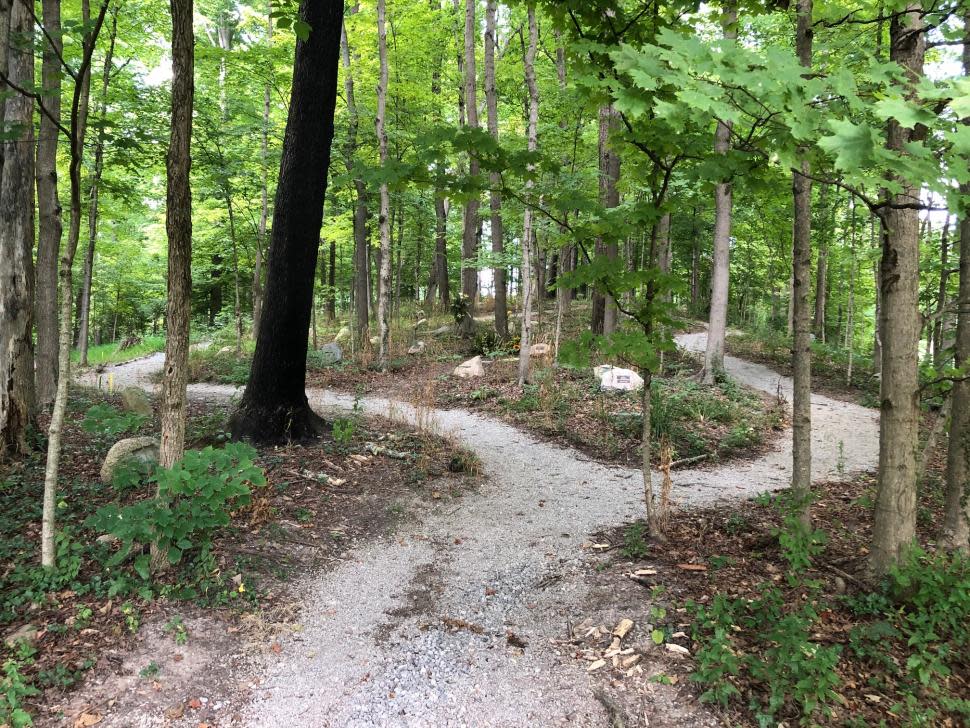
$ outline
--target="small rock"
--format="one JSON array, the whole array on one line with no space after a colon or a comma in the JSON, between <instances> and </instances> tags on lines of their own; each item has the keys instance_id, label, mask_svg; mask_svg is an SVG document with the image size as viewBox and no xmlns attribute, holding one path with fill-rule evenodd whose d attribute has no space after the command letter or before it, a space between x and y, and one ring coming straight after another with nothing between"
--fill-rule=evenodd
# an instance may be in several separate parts
<instances>
[{"instance_id":1,"label":"small rock","mask_svg":"<svg viewBox=\"0 0 970 728\"><path fill-rule=\"evenodd\" d=\"M432 336L440 336L449 334L452 330L452 326L448 325L445 325L431 332Z\"/></svg>"},{"instance_id":2,"label":"small rock","mask_svg":"<svg viewBox=\"0 0 970 728\"><path fill-rule=\"evenodd\" d=\"M324 366L329 366L341 361L343 357L343 353L340 344L335 341L322 346L319 350L321 362Z\"/></svg>"},{"instance_id":3,"label":"small rock","mask_svg":"<svg viewBox=\"0 0 970 728\"><path fill-rule=\"evenodd\" d=\"M31 624L25 624L15 630L8 632L4 639L5 645L12 649L16 647L19 642L24 642L31 645L36 641L39 631L37 627Z\"/></svg>"},{"instance_id":4,"label":"small rock","mask_svg":"<svg viewBox=\"0 0 970 728\"><path fill-rule=\"evenodd\" d=\"M425 318L423 318L414 324L413 329L417 329L428 324L428 320Z\"/></svg>"},{"instance_id":5,"label":"small rock","mask_svg":"<svg viewBox=\"0 0 970 728\"><path fill-rule=\"evenodd\" d=\"M484 376L484 370L481 356L477 356L459 365L453 372L454 376L461 378L472 378Z\"/></svg>"},{"instance_id":6,"label":"small rock","mask_svg":"<svg viewBox=\"0 0 970 728\"><path fill-rule=\"evenodd\" d=\"M425 351L426 345L423 340L419 340L407 350L408 355L417 355L422 353Z\"/></svg>"},{"instance_id":7,"label":"small rock","mask_svg":"<svg viewBox=\"0 0 970 728\"><path fill-rule=\"evenodd\" d=\"M667 651L675 654L684 655L690 655L690 651L682 646L673 643L666 643L665 647Z\"/></svg>"},{"instance_id":8,"label":"small rock","mask_svg":"<svg viewBox=\"0 0 970 728\"><path fill-rule=\"evenodd\" d=\"M217 355L222 356L231 354L235 351L231 346L226 346L218 349Z\"/></svg>"},{"instance_id":9,"label":"small rock","mask_svg":"<svg viewBox=\"0 0 970 728\"><path fill-rule=\"evenodd\" d=\"M150 417L153 413L151 402L146 392L138 387L130 386L122 390L121 394L124 410L147 417Z\"/></svg>"},{"instance_id":10,"label":"small rock","mask_svg":"<svg viewBox=\"0 0 970 728\"><path fill-rule=\"evenodd\" d=\"M120 541L119 537L113 534L108 533L101 535L96 538L96 542L99 543L109 545L114 545Z\"/></svg>"},{"instance_id":11,"label":"small rock","mask_svg":"<svg viewBox=\"0 0 970 728\"><path fill-rule=\"evenodd\" d=\"M380 343L380 336L374 336L369 339L369 343L373 346L378 346Z\"/></svg>"},{"instance_id":12,"label":"small rock","mask_svg":"<svg viewBox=\"0 0 970 728\"><path fill-rule=\"evenodd\" d=\"M101 481L106 484L111 484L115 471L122 461L133 459L146 463L157 463L159 456L159 442L153 437L136 437L120 440L111 447L101 468Z\"/></svg>"},{"instance_id":13,"label":"small rock","mask_svg":"<svg viewBox=\"0 0 970 728\"><path fill-rule=\"evenodd\" d=\"M600 381L600 389L604 391L636 391L642 389L644 382L640 375L631 370L615 367L609 367L602 375Z\"/></svg>"},{"instance_id":14,"label":"small rock","mask_svg":"<svg viewBox=\"0 0 970 728\"><path fill-rule=\"evenodd\" d=\"M341 342L350 339L351 335L351 331L348 326L344 326L339 330L334 339L334 342Z\"/></svg>"},{"instance_id":15,"label":"small rock","mask_svg":"<svg viewBox=\"0 0 970 728\"><path fill-rule=\"evenodd\" d=\"M529 351L530 357L548 357L551 352L551 345L544 343L532 344Z\"/></svg>"}]
</instances>

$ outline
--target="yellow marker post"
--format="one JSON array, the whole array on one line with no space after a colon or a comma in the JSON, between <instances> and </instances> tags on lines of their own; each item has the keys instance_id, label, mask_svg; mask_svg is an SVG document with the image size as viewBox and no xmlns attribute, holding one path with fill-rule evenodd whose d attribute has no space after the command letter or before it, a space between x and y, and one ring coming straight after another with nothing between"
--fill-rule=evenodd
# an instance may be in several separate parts
<instances>
[{"instance_id":1,"label":"yellow marker post","mask_svg":"<svg viewBox=\"0 0 970 728\"><path fill-rule=\"evenodd\" d=\"M113 384L114 378L113 373L109 373L108 377L109 393L113 393Z\"/></svg>"}]
</instances>

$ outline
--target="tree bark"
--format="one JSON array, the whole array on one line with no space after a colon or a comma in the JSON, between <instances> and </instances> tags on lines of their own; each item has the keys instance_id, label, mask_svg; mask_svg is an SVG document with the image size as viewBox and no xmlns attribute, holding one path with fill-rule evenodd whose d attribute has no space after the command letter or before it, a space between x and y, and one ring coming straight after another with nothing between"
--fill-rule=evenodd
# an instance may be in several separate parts
<instances>
[{"instance_id":1,"label":"tree bark","mask_svg":"<svg viewBox=\"0 0 970 728\"><path fill-rule=\"evenodd\" d=\"M97 18L92 27L88 0L81 0L83 27L89 28L82 45L82 59L77 71L73 92L69 130L70 156L70 219L67 243L60 252L60 316L57 385L48 432L48 445L45 472L41 538L41 562L45 568L55 567L55 525L57 490L62 431L66 412L70 377L70 353L72 340L73 304L72 269L80 235L82 210L81 197L81 168L83 157L90 84L90 66L96 42L102 26L110 0L103 0Z\"/></svg>"},{"instance_id":2,"label":"tree bark","mask_svg":"<svg viewBox=\"0 0 970 728\"><path fill-rule=\"evenodd\" d=\"M501 209L502 201L500 189L501 175L498 171L490 173L490 231L492 252L500 262L493 267L494 298L495 304L494 318L496 331L500 337L507 338L509 334L508 323L506 269L502 259L504 252L504 233ZM497 96L495 74L496 16L497 0L486 0L486 25L484 45L485 88L488 131L497 142L499 137Z\"/></svg>"},{"instance_id":3,"label":"tree bark","mask_svg":"<svg viewBox=\"0 0 970 728\"><path fill-rule=\"evenodd\" d=\"M268 79L264 85L261 130L261 203L252 282L253 333L258 332L263 300L262 265L264 248L268 247L267 233L269 198L268 190L269 180L268 145L270 124L272 79ZM272 50L273 26L273 6L271 0L267 4L266 45ZM272 63L268 71L272 74Z\"/></svg>"},{"instance_id":4,"label":"tree bark","mask_svg":"<svg viewBox=\"0 0 970 728\"><path fill-rule=\"evenodd\" d=\"M100 184L103 171L103 163L105 140L105 124L107 116L107 101L115 43L117 35L117 11L113 15L109 44L104 61L99 117L101 123L96 137L93 174L90 183L88 222L88 242L84 258L79 309L79 328L77 340L80 366L88 366L88 351L94 260L98 231L100 191Z\"/></svg>"},{"instance_id":5,"label":"tree bark","mask_svg":"<svg viewBox=\"0 0 970 728\"><path fill-rule=\"evenodd\" d=\"M518 384L521 388L529 379L533 292L532 282L534 273L532 263L535 233L532 207L530 197L534 188L534 182L530 177L526 182L525 195L528 203L525 208L523 220L522 261L522 313L518 376ZM534 66L538 40L538 32L534 6L529 5L528 10L528 23L529 41L524 56L524 67L526 84L528 91L527 147L530 152L537 150L537 134L539 98Z\"/></svg>"},{"instance_id":6,"label":"tree bark","mask_svg":"<svg viewBox=\"0 0 970 728\"><path fill-rule=\"evenodd\" d=\"M477 195L467 201L464 206L462 241L461 280L462 295L469 299L469 321L477 303L478 289L477 251L480 201ZM471 129L478 129L477 88L476 61L475 55L476 25L475 13L477 0L465 0L464 52L464 99L466 126ZM470 176L475 177L480 173L480 166L477 156L470 152L468 158Z\"/></svg>"},{"instance_id":7,"label":"tree bark","mask_svg":"<svg viewBox=\"0 0 970 728\"><path fill-rule=\"evenodd\" d=\"M0 104L3 108L3 122L19 133L3 140L3 155L0 173L0 276L4 283L0 287L0 457L26 455L29 450L26 437L28 427L33 421L34 399L34 365L32 329L32 307L34 280L32 253L34 234L34 156L33 103L31 99L4 87L6 97ZM32 87L34 75L34 57L29 41L32 30L31 18L25 3L0 0L0 19L6 20L7 40L0 48L3 76L20 87Z\"/></svg>"},{"instance_id":8,"label":"tree bark","mask_svg":"<svg viewBox=\"0 0 970 728\"><path fill-rule=\"evenodd\" d=\"M310 409L305 392L307 339L312 303L318 246L332 142L343 9L343 0L303 0L299 14L312 29L307 40L297 40L290 103L275 203L267 277L266 297L248 384L240 404L230 421L233 437L260 442L276 442L305 439L321 433L324 421Z\"/></svg>"},{"instance_id":9,"label":"tree bark","mask_svg":"<svg viewBox=\"0 0 970 728\"><path fill-rule=\"evenodd\" d=\"M918 250L919 246L919 218L917 209L884 208L880 214L882 229L882 255L880 264L882 291L881 329L882 333L882 362L879 469L869 566L875 574L882 575L901 559L915 539L918 424L919 420L918 343L920 334ZM890 30L891 59L904 68L908 77L905 93L910 100L916 97L915 85L922 76L926 44L920 4L913 3L892 19ZM887 148L903 154L907 143L917 139L916 131L909 130L890 119L887 132ZM892 203L903 205L919 201L919 188L908 180L898 179L902 191L890 197Z\"/></svg>"},{"instance_id":10,"label":"tree bark","mask_svg":"<svg viewBox=\"0 0 970 728\"><path fill-rule=\"evenodd\" d=\"M950 274L949 247L950 216L947 214L940 237L940 276L938 286L936 308L933 314L931 334L931 349L934 368L938 370L944 366L944 347L943 342L944 320L946 313L948 283Z\"/></svg>"},{"instance_id":11,"label":"tree bark","mask_svg":"<svg viewBox=\"0 0 970 728\"><path fill-rule=\"evenodd\" d=\"M391 251L391 234L389 190L386 181L380 184L379 230L381 255L379 272L378 315L380 340L379 349L379 363L385 371L389 358L391 271L392 260ZM388 80L388 69L385 18L385 0L377 0L377 16L379 63L380 67L377 94L377 111L375 119L375 128L378 141L380 162L382 166L388 162L388 143L385 126L386 103Z\"/></svg>"},{"instance_id":12,"label":"tree bark","mask_svg":"<svg viewBox=\"0 0 970 728\"><path fill-rule=\"evenodd\" d=\"M723 367L729 287L731 218L732 214L732 183L728 178L717 183L715 190L715 217L714 226L712 282L709 323L703 370L700 377L704 384L713 384L715 376ZM731 43L737 39L737 6L735 0L728 0L724 3L721 20L724 40ZM717 155L727 155L730 149L731 124L718 121L715 133L714 150Z\"/></svg>"},{"instance_id":13,"label":"tree bark","mask_svg":"<svg viewBox=\"0 0 970 728\"><path fill-rule=\"evenodd\" d=\"M792 494L799 511L801 526L807 531L811 526L810 514L811 482L811 336L809 302L811 267L812 207L812 185L809 162L802 160L800 173L793 173L793 199L792 320L794 337L792 350L793 386L792 424L793 430L792 469ZM797 11L796 46L801 66L809 73L812 65L813 39L813 0L798 0Z\"/></svg>"},{"instance_id":14,"label":"tree bark","mask_svg":"<svg viewBox=\"0 0 970 728\"><path fill-rule=\"evenodd\" d=\"M62 211L58 193L56 161L61 113L61 62L62 52L60 0L42 0L43 23L47 33L43 52L42 75L42 102L49 115L41 113L37 145L36 174L38 221L38 233L35 272L34 313L36 331L35 362L36 400L39 407L46 410L50 407L56 394L58 357L58 255L60 250L62 231Z\"/></svg>"},{"instance_id":15,"label":"tree bark","mask_svg":"<svg viewBox=\"0 0 970 728\"><path fill-rule=\"evenodd\" d=\"M970 550L970 379L954 382L951 394L951 420L947 458L945 512L941 544L948 549ZM964 212L960 220L960 270L955 351L955 363L958 367L970 369L970 214ZM970 13L965 13L964 20L963 67L965 75L970 76ZM970 196L970 183L964 182L959 189L964 198ZM962 120L964 125L970 125L970 116Z\"/></svg>"},{"instance_id":16,"label":"tree bark","mask_svg":"<svg viewBox=\"0 0 970 728\"><path fill-rule=\"evenodd\" d=\"M367 230L368 208L368 198L366 186L358 171L354 179L356 199L353 226L354 237L353 276L355 322L354 329L354 340L360 346L368 346L369 308L368 239ZM345 24L341 22L341 59L344 71L344 86L348 118L348 136L344 152L346 168L349 174L355 172L354 156L356 152L359 118L356 104L350 51ZM356 5L350 12L356 12Z\"/></svg>"}]
</instances>

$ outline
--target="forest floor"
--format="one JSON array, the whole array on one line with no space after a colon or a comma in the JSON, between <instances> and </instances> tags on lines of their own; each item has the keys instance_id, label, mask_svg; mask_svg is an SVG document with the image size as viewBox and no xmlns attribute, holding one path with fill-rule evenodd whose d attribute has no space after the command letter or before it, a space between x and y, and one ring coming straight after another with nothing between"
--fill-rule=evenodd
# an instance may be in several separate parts
<instances>
[{"instance_id":1,"label":"forest floor","mask_svg":"<svg viewBox=\"0 0 970 728\"><path fill-rule=\"evenodd\" d=\"M324 413L343 416L353 408L443 433L478 454L487 482L448 506L423 509L391 534L376 537L320 569L310 569L295 587L291 633L274 636L254 668L218 648L191 674L171 678L170 695L182 691L184 709L180 716L138 709L137 701L101 705L101 726L191 725L304 726L437 725L609 725L619 710L655 725L716 725L720 715L696 702L699 691L672 677L684 672L691 658L653 643L648 625L658 621L641 587L614 569L624 583L634 586L634 599L611 598L617 584L603 588L590 575L602 571L596 564L616 548L615 536L594 536L604 528L633 522L642 511L642 476L638 470L601 464L572 449L560 447L492 417L456 408L443 410L393 399L310 389L310 403ZM786 488L790 473L790 434L784 433L755 459L671 472L672 498L677 508L693 510ZM813 477L817 482L843 481L874 468L878 448L877 413L850 403L813 396ZM623 638L623 661L639 655L633 667L598 669L576 645L578 628L618 625L623 618L635 624ZM726 368L730 378L768 394L791 396L791 381L761 365L727 357ZM115 385L136 384L150 389L160 356L113 368ZM213 401L231 399L239 390L227 385L192 384L189 395ZM703 349L704 333L678 336L679 345L690 352ZM92 695L85 687L76 696L81 702ZM240 694L251 700L237 711Z\"/></svg>"}]
</instances>

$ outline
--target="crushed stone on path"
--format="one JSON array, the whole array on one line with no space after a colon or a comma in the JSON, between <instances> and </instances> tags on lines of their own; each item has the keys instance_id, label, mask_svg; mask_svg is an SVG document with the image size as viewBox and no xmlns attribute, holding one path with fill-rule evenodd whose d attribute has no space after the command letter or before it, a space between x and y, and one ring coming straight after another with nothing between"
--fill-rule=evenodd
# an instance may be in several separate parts
<instances>
[{"instance_id":1,"label":"crushed stone on path","mask_svg":"<svg viewBox=\"0 0 970 728\"><path fill-rule=\"evenodd\" d=\"M479 492L434 509L385 540L376 541L333 570L305 578L302 631L282 640L282 651L268 659L242 723L257 728L328 726L606 726L609 720L582 665L558 656L549 641L565 637L568 623L578 623L587 587L582 577L583 545L598 528L636 518L642 513L642 479L640 471L597 464L568 449L539 440L501 421L460 410L431 412L438 431L457 438L480 457L488 481ZM878 449L878 414L861 406L812 395L814 480L847 477L875 466ZM791 430L776 441L774 449L754 461L672 472L673 500L680 506L741 498L789 486L791 467ZM791 399L791 380L761 365L726 356L726 373L744 384ZM686 703L677 689L659 687L648 699L666 703L667 725L701 726L717 724L704 708ZM115 388L131 384L153 389L150 377L164 361L159 355L113 368ZM365 412L413 422L428 416L407 404L369 396L360 400ZM309 390L310 403L320 411L350 409L355 397L331 391ZM190 396L225 400L240 391L231 386L200 384L189 386ZM703 351L706 333L678 336L678 345L689 351ZM524 649L508 646L509 632L528 643ZM476 630L453 627L457 624L473 625Z\"/></svg>"}]
</instances>

